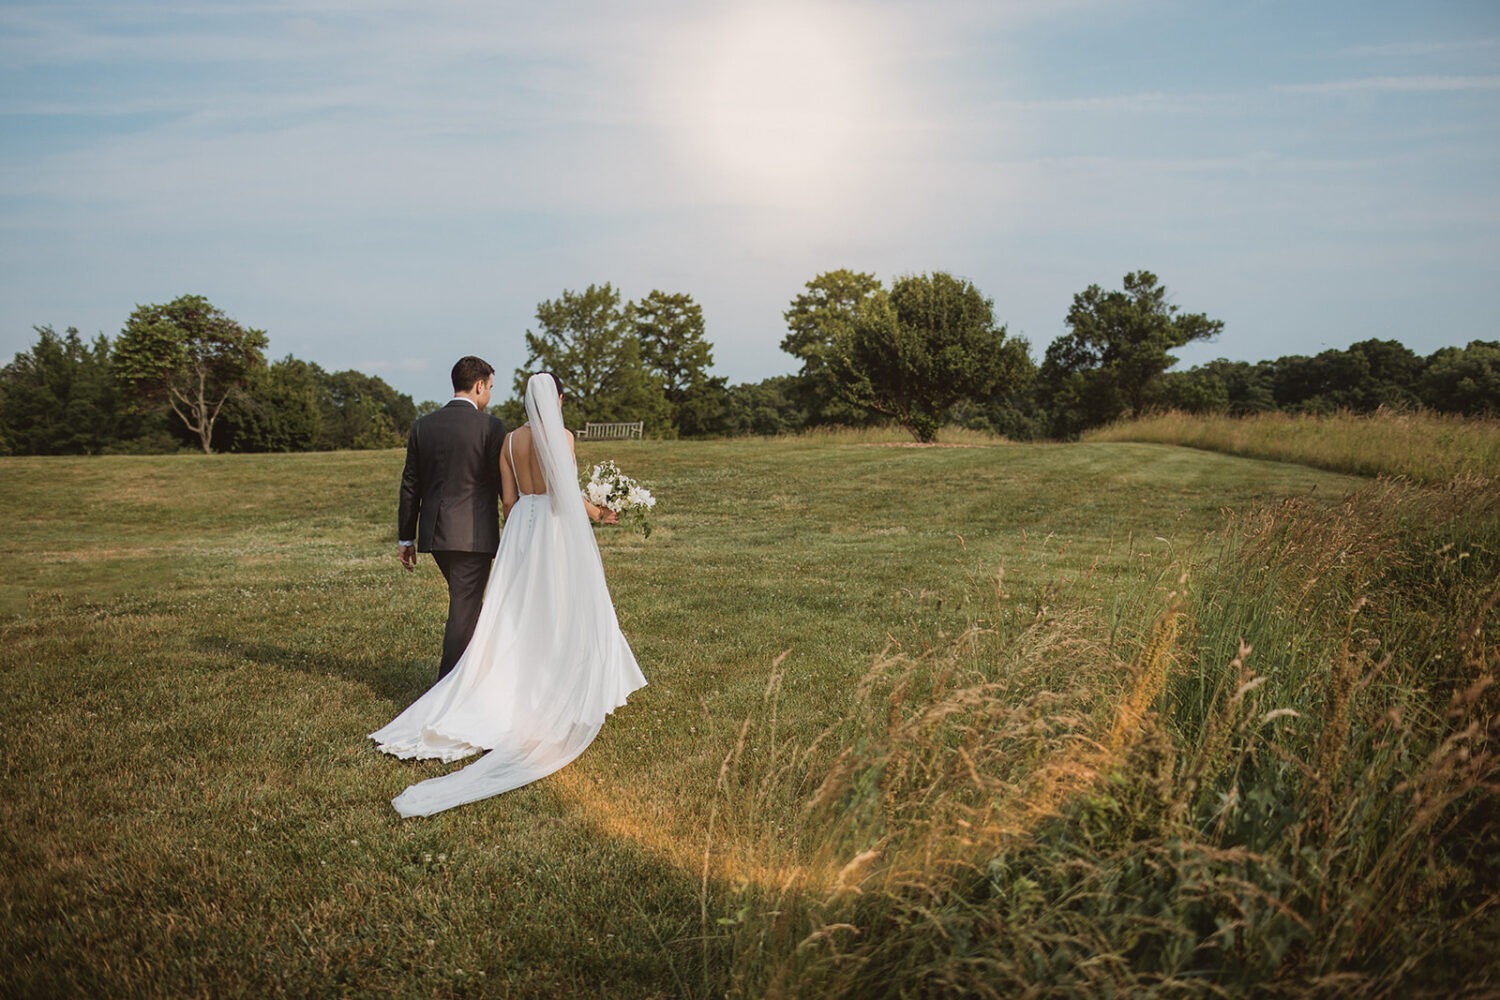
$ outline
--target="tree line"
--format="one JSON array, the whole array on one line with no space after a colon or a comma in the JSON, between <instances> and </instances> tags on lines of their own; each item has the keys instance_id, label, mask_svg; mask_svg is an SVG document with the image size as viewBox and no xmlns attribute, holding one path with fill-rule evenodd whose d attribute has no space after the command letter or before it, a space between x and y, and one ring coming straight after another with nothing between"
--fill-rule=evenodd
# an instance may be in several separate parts
<instances>
[{"instance_id":1,"label":"tree line","mask_svg":"<svg viewBox=\"0 0 1500 1000\"><path fill-rule=\"evenodd\" d=\"M1218 336L1224 322L1178 308L1157 276L1146 270L1127 274L1118 290L1092 285L1075 296L1065 318L1067 332L1050 343L1039 366L1032 360L1030 344L996 321L994 306L972 283L941 272L896 278L888 287L871 274L843 269L818 274L794 297L784 315L787 331L779 346L801 364L795 373L732 386L708 374L713 352L704 335L702 312L688 296L654 292L637 303L622 303L611 285L595 286L538 306L539 331L527 330L528 366L515 372L517 396L529 370L551 368L568 380L575 420L644 420L657 436L781 434L819 426L858 426L895 422L925 442L945 423L993 431L1017 440L1066 440L1127 415L1167 409L1242 415L1271 410L1311 413L1415 407L1471 415L1500 415L1500 342L1476 340L1422 357L1395 340L1365 340L1344 349L1251 363L1220 359L1179 372L1173 350ZM508 416L519 416L519 404L512 399Z\"/></svg>"},{"instance_id":2,"label":"tree line","mask_svg":"<svg viewBox=\"0 0 1500 1000\"><path fill-rule=\"evenodd\" d=\"M113 342L101 334L88 342L71 326L61 335L49 326L36 327L37 341L0 370L0 454L34 455L163 453L185 449L258 452L399 447L418 411L412 400L377 377L351 370L333 372L291 356L267 363L265 331L243 327L199 296L187 295L166 304L137 307Z\"/></svg>"},{"instance_id":3,"label":"tree line","mask_svg":"<svg viewBox=\"0 0 1500 1000\"><path fill-rule=\"evenodd\" d=\"M1173 350L1218 336L1224 323L1174 305L1157 276L1147 271L1127 273L1118 291L1092 285L1074 296L1063 333L1035 364L1027 341L997 322L993 303L970 282L942 272L903 276L886 286L872 274L838 269L812 278L788 305L781 348L801 365L796 372L736 386L708 373L714 361L701 307L687 294L656 291L630 302L606 282L538 304L535 329L526 329L527 364L514 372L513 395L497 407L511 425L525 419L520 400L530 371L552 369L566 382L572 421L642 420L651 436L668 438L790 433L813 427L897 423L920 441L931 441L943 423L990 430L1018 440L1066 439L1124 416L1165 409L1242 415L1274 410L1313 413L1419 407L1469 415L1500 415L1500 341L1475 340L1422 357L1395 340L1365 340L1348 348L1251 363L1220 359L1179 372ZM242 326L200 296L186 295L171 303L137 307L114 341L36 327L37 342L0 371L0 454L82 454L174 451L302 451L399 446L414 418L439 403L416 403L378 378L355 371L330 372L293 356L266 362L266 332Z\"/></svg>"}]
</instances>

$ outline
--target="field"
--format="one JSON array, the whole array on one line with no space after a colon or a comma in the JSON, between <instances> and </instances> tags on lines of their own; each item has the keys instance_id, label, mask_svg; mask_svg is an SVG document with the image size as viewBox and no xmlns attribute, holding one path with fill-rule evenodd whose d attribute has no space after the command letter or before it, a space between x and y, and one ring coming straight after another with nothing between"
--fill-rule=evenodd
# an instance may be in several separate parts
<instances>
[{"instance_id":1,"label":"field","mask_svg":"<svg viewBox=\"0 0 1500 1000\"><path fill-rule=\"evenodd\" d=\"M1244 456L1296 462L1330 470L1371 476L1383 474L1438 484L1468 472L1500 477L1500 421L1493 417L1468 417L1424 411L1381 410L1365 415L1344 412L1322 415L1270 412L1243 417L1165 412L1122 421L1086 434L1086 440L1171 443Z\"/></svg>"},{"instance_id":2,"label":"field","mask_svg":"<svg viewBox=\"0 0 1500 1000\"><path fill-rule=\"evenodd\" d=\"M452 766L385 759L365 740L433 680L445 597L435 566L401 574L392 543L399 452L0 460L0 494L12 538L0 596L0 702L5 705L0 990L5 996L674 996L1085 995L1149 988L1183 995L1264 988L1303 993L1497 990L1495 689L1500 510L1493 482L1473 475L1433 489L1153 443L1018 446L974 436L926 449L867 433L765 441L580 443L580 461L612 457L660 498L651 538L600 528L600 546L621 621L649 680L575 765L536 785L425 820L400 820L387 802L406 785Z\"/></svg>"}]
</instances>

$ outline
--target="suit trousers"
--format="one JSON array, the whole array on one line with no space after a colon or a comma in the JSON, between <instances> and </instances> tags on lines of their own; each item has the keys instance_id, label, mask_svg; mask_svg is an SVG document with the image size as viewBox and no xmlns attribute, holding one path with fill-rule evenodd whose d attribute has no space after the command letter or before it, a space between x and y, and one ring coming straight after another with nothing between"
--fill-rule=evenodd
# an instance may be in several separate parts
<instances>
[{"instance_id":1,"label":"suit trousers","mask_svg":"<svg viewBox=\"0 0 1500 1000\"><path fill-rule=\"evenodd\" d=\"M493 556L488 553L453 551L433 551L432 555L444 577L449 591L449 609L444 635L442 658L438 673L439 679L450 672L467 647L473 635L480 612Z\"/></svg>"}]
</instances>

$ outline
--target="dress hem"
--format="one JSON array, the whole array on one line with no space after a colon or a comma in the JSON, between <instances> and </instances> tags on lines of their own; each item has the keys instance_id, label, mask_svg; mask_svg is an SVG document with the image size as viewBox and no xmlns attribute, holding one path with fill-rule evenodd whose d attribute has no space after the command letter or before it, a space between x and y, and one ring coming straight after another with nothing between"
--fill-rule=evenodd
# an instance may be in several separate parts
<instances>
[{"instance_id":1,"label":"dress hem","mask_svg":"<svg viewBox=\"0 0 1500 1000\"><path fill-rule=\"evenodd\" d=\"M453 762L465 759L478 753L493 751L497 747L477 744L444 732L440 729L428 726L422 729L423 734L429 734L461 745L451 749L439 750L433 749L428 752L429 744L420 739L379 742L378 731L367 734L367 738L377 741L376 749L380 752L401 759L440 760L444 762ZM595 721L574 723L574 725L600 725L617 710L627 705L629 696L647 686L647 681L626 693L617 704L605 710L602 716Z\"/></svg>"}]
</instances>

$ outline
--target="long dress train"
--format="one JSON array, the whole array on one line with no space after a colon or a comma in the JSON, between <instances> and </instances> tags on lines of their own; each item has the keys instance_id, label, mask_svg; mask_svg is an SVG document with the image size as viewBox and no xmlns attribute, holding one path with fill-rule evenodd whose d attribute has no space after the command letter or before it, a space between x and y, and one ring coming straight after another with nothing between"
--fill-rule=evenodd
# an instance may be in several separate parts
<instances>
[{"instance_id":1,"label":"long dress train","mask_svg":"<svg viewBox=\"0 0 1500 1000\"><path fill-rule=\"evenodd\" d=\"M402 758L456 760L487 750L485 756L465 768L409 787L391 802L402 816L426 815L512 790L556 771L576 759L598 734L606 717L646 681L620 628L607 588L597 546L577 489L576 463L564 437L556 389L550 376L534 376L527 386L526 405L534 448L541 461L548 492L521 495L506 520L473 638L455 668L389 724L370 735L381 751Z\"/></svg>"}]
</instances>

